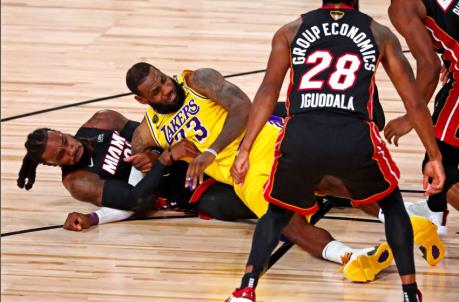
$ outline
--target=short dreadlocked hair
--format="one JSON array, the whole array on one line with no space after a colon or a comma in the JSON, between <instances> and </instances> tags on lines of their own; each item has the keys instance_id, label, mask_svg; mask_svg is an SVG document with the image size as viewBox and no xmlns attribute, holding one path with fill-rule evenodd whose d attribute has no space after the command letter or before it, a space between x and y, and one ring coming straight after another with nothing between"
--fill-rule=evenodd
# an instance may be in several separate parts
<instances>
[{"instance_id":1,"label":"short dreadlocked hair","mask_svg":"<svg viewBox=\"0 0 459 302\"><path fill-rule=\"evenodd\" d=\"M49 128L39 128L34 131L27 136L27 140L25 143L25 147L27 150L27 152L23 159L23 163L19 172L19 176L17 182L18 187L23 188L27 190L31 189L35 181L36 175L36 169L39 163L45 163L42 156L46 147L48 139L48 132L53 130Z\"/></svg>"}]
</instances>

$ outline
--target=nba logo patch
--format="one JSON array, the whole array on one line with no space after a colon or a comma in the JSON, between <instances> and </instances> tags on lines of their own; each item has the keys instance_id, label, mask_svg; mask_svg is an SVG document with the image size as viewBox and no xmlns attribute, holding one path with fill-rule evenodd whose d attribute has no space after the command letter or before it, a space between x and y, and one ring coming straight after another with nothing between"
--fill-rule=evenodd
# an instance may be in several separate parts
<instances>
[{"instance_id":1,"label":"nba logo patch","mask_svg":"<svg viewBox=\"0 0 459 302\"><path fill-rule=\"evenodd\" d=\"M101 143L102 142L104 141L104 134L99 134L97 137L97 142Z\"/></svg>"}]
</instances>

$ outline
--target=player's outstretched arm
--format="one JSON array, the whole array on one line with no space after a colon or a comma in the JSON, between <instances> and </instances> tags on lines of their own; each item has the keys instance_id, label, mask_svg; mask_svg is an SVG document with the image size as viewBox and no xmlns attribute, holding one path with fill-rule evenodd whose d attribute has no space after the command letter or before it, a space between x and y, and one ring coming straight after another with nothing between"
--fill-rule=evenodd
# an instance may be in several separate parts
<instances>
[{"instance_id":1,"label":"player's outstretched arm","mask_svg":"<svg viewBox=\"0 0 459 302\"><path fill-rule=\"evenodd\" d=\"M170 159L179 160L186 157L193 158L200 154L199 150L195 147L193 143L187 140L183 140L175 145L170 149L163 151L153 168L141 181L134 186L123 180L111 179L102 179L98 174L83 170L79 170L66 175L63 180L63 184L75 199L82 201L89 202L95 205L118 210L143 212L151 209L155 199L158 194L160 184L162 177L166 170L167 166L174 162ZM112 217L113 210L108 216Z\"/></svg>"},{"instance_id":2,"label":"player's outstretched arm","mask_svg":"<svg viewBox=\"0 0 459 302\"><path fill-rule=\"evenodd\" d=\"M435 52L430 35L424 25L423 21L426 16L426 10L422 1L414 0L393 0L389 8L388 12L392 23L398 31L405 39L413 56L416 60L416 85L424 101L428 103L432 97L438 82L441 67L440 60ZM398 146L398 139L410 131L412 127L406 114L389 122L384 132L386 139L391 143L393 138L396 146Z\"/></svg>"},{"instance_id":3,"label":"player's outstretched arm","mask_svg":"<svg viewBox=\"0 0 459 302\"><path fill-rule=\"evenodd\" d=\"M69 213L63 226L64 229L74 231L81 231L89 228L92 226L109 223L121 221L126 219L132 216L135 212L116 209L105 207L103 207L90 214L86 214L75 212Z\"/></svg>"},{"instance_id":4,"label":"player's outstretched arm","mask_svg":"<svg viewBox=\"0 0 459 302\"><path fill-rule=\"evenodd\" d=\"M430 161L424 172L424 185L427 190L427 194L433 194L440 191L443 185L445 177L441 160L442 158L435 139L433 127L429 111L417 88L413 73L408 61L402 52L400 43L394 34L387 28L381 25L375 23L372 28L376 38L382 57L381 61L394 86L401 97L405 106L410 123L414 127L424 146L429 157ZM427 188L427 178L432 176L433 180L431 185Z\"/></svg>"},{"instance_id":5,"label":"player's outstretched arm","mask_svg":"<svg viewBox=\"0 0 459 302\"><path fill-rule=\"evenodd\" d=\"M266 72L262 82L255 96L253 104L250 112L246 135L245 136L238 155L231 169L231 175L236 183L242 183L249 168L249 153L256 138L263 127L271 115L277 102L286 73L290 66L290 43L289 39L295 34L299 24L298 20L280 28L275 34L272 40L272 47L267 66Z\"/></svg>"},{"instance_id":6,"label":"player's outstretched arm","mask_svg":"<svg viewBox=\"0 0 459 302\"><path fill-rule=\"evenodd\" d=\"M416 59L416 85L424 101L428 104L434 93L439 79L441 68L441 62L438 56L435 52L431 37L422 21L426 16L426 10L422 1L404 0L393 0L388 11L391 22L400 34L404 37L413 57Z\"/></svg>"}]
</instances>

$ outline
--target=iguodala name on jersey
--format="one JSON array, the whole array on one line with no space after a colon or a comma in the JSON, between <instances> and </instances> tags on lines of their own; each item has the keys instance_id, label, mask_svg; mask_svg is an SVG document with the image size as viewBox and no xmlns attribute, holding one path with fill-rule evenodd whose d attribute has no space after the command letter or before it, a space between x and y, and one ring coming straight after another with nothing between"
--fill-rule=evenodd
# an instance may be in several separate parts
<instances>
[{"instance_id":1,"label":"iguodala name on jersey","mask_svg":"<svg viewBox=\"0 0 459 302\"><path fill-rule=\"evenodd\" d=\"M293 84L289 97L294 104L293 113L302 112L319 109L343 110L354 112L358 114L369 115L365 104L372 94L372 78L377 66L379 53L374 39L370 31L370 27L361 19L355 20L355 15L345 20L309 24L307 15L304 22L292 42L291 49L291 60L293 75Z\"/></svg>"}]
</instances>

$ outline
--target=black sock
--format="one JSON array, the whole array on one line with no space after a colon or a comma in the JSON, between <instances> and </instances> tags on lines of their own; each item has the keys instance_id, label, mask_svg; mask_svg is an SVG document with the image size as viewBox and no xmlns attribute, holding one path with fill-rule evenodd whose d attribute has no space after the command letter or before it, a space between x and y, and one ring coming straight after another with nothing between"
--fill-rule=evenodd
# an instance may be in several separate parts
<instances>
[{"instance_id":1,"label":"black sock","mask_svg":"<svg viewBox=\"0 0 459 302\"><path fill-rule=\"evenodd\" d=\"M249 287L256 288L258 281L258 276L254 276L256 275L252 273L245 273L242 279L240 289L247 287Z\"/></svg>"},{"instance_id":2,"label":"black sock","mask_svg":"<svg viewBox=\"0 0 459 302\"><path fill-rule=\"evenodd\" d=\"M428 208L433 212L442 212L446 210L447 208L447 203L446 198L439 194L435 194L437 195L430 196L427 201Z\"/></svg>"},{"instance_id":3,"label":"black sock","mask_svg":"<svg viewBox=\"0 0 459 302\"><path fill-rule=\"evenodd\" d=\"M289 222L293 214L293 212L270 203L267 213L258 221L253 235L252 246L247 265L252 267L250 273L245 273L241 281L241 288L250 287L255 288L260 276L264 272L268 265L271 254L278 243L282 230Z\"/></svg>"},{"instance_id":4,"label":"black sock","mask_svg":"<svg viewBox=\"0 0 459 302\"><path fill-rule=\"evenodd\" d=\"M402 286L404 294L404 302L420 302L420 300L418 300L418 290L416 282L415 283L409 284L403 284Z\"/></svg>"},{"instance_id":5,"label":"black sock","mask_svg":"<svg viewBox=\"0 0 459 302\"><path fill-rule=\"evenodd\" d=\"M415 274L415 268L413 252L413 229L408 215L404 206L401 194L398 188L388 196L378 202L385 215L385 231L387 240L392 250L398 271L401 276Z\"/></svg>"}]
</instances>

